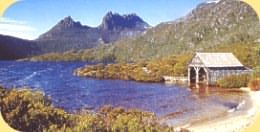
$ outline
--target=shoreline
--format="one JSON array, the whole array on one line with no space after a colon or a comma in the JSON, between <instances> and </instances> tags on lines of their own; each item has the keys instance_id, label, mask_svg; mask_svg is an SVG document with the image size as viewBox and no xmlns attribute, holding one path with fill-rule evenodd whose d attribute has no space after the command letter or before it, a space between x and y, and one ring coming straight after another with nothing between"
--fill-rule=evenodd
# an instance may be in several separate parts
<instances>
[{"instance_id":1,"label":"shoreline","mask_svg":"<svg viewBox=\"0 0 260 132\"><path fill-rule=\"evenodd\" d=\"M4 130L8 132L18 132L16 130L9 126L9 124L7 124L2 115L2 113L0 110L0 126L1 130Z\"/></svg>"},{"instance_id":2,"label":"shoreline","mask_svg":"<svg viewBox=\"0 0 260 132\"><path fill-rule=\"evenodd\" d=\"M260 91L255 91L257 92L251 91L247 88L241 88L242 91L246 91L250 97L250 100L252 104L250 108L244 113L240 115L234 116L227 116L217 119L209 121L205 121L200 123L192 124L194 125L188 124L181 126L177 127L179 128L185 128L191 131L192 132L232 132L241 132L247 128L255 122L257 117L260 115L260 101L259 103L260 97Z\"/></svg>"}]
</instances>

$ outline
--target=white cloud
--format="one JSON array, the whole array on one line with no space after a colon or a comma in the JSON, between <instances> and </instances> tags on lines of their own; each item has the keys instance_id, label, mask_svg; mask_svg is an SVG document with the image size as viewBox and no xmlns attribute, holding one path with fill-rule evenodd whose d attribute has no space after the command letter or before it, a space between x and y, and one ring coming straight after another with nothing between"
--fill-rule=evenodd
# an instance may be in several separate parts
<instances>
[{"instance_id":1,"label":"white cloud","mask_svg":"<svg viewBox=\"0 0 260 132\"><path fill-rule=\"evenodd\" d=\"M19 21L7 18L1 18L0 23L0 34L7 35L8 35L21 38L26 39L32 40L36 38L35 35L35 34L37 30L33 27L29 26L27 22L25 21Z\"/></svg>"}]
</instances>

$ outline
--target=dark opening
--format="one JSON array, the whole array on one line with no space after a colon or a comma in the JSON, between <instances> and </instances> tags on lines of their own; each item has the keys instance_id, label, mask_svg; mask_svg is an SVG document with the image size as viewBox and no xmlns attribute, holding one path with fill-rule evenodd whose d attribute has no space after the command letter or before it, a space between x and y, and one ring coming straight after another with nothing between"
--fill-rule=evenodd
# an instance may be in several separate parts
<instances>
[{"instance_id":1,"label":"dark opening","mask_svg":"<svg viewBox=\"0 0 260 132\"><path fill-rule=\"evenodd\" d=\"M203 69L205 68L200 68L199 73L199 82L202 83L206 83L207 79L207 75L205 70Z\"/></svg>"},{"instance_id":2,"label":"dark opening","mask_svg":"<svg viewBox=\"0 0 260 132\"><path fill-rule=\"evenodd\" d=\"M190 83L196 83L196 72L194 68L190 68Z\"/></svg>"}]
</instances>

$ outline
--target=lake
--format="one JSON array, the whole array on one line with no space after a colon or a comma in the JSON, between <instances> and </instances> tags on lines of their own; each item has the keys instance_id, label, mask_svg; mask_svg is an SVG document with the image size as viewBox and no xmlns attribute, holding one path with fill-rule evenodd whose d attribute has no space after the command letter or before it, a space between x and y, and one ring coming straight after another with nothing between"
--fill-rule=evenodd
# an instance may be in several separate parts
<instances>
[{"instance_id":1,"label":"lake","mask_svg":"<svg viewBox=\"0 0 260 132\"><path fill-rule=\"evenodd\" d=\"M0 61L0 85L9 88L29 87L33 89L40 89L47 95L51 96L54 106L62 108L69 112L70 112L84 108L95 110L105 105L120 106L127 108L135 108L147 111L153 112L160 118L170 124L177 125L189 122L193 122L212 119L219 117L229 115L227 116L238 114L247 110L250 103L246 93L230 90L232 91L225 91L215 88L193 89L183 86L172 85L161 83L142 83L130 81L114 80L101 80L77 77L73 75L73 70L87 64L83 62L27 62L5 61Z\"/></svg>"}]
</instances>

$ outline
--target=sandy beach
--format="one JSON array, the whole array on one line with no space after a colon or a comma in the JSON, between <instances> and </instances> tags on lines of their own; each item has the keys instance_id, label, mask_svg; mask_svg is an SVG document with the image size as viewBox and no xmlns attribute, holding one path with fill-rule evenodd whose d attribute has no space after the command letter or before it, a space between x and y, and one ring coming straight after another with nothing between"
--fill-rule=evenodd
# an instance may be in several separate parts
<instances>
[{"instance_id":1,"label":"sandy beach","mask_svg":"<svg viewBox=\"0 0 260 132\"><path fill-rule=\"evenodd\" d=\"M4 120L0 111L0 131L11 132L16 132L16 130L15 130L8 125Z\"/></svg>"},{"instance_id":2,"label":"sandy beach","mask_svg":"<svg viewBox=\"0 0 260 132\"><path fill-rule=\"evenodd\" d=\"M260 111L260 101L259 103L260 97L260 91L254 92L253 92L248 89L244 88L241 90L247 91L250 97L252 102L252 106L245 114L232 117L226 117L219 119L214 120L205 122L190 126L189 125L183 126L182 127L186 128L193 132L240 132L244 131L244 129L251 125L256 119L259 115Z\"/></svg>"}]
</instances>

